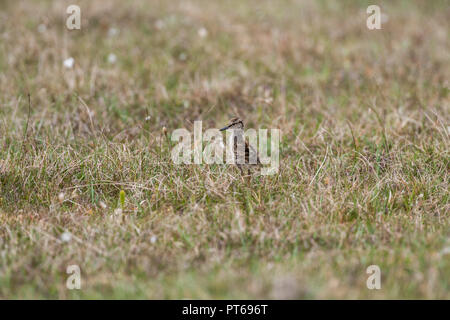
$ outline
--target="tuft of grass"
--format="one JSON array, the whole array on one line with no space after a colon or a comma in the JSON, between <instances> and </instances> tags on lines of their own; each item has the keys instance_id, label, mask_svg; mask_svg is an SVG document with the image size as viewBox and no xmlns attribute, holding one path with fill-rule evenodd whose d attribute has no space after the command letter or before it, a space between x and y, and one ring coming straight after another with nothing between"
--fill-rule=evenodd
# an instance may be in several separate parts
<instances>
[{"instance_id":1,"label":"tuft of grass","mask_svg":"<svg viewBox=\"0 0 450 320\"><path fill-rule=\"evenodd\" d=\"M122 211L124 210L125 206L125 192L124 190L120 190L119 199L120 209L121 207Z\"/></svg>"}]
</instances>

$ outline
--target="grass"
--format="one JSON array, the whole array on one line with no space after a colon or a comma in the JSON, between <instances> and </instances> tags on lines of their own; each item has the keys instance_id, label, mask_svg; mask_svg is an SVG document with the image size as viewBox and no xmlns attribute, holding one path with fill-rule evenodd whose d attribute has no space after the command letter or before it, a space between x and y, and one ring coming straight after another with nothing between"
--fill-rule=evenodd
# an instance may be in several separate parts
<instances>
[{"instance_id":1,"label":"grass","mask_svg":"<svg viewBox=\"0 0 450 320\"><path fill-rule=\"evenodd\" d=\"M388 18L381 31L366 29L366 1L170 1L95 1L78 1L82 12L82 30L68 31L63 18L68 1L4 1L0 3L0 293L0 298L88 298L182 298L381 299L449 299L449 78L449 8L445 1L385 1L379 4ZM229 166L173 165L170 156L171 149L163 132L185 127L192 130L194 120L203 120L203 128L223 126L235 114L243 118L248 127L281 128L280 172L274 176L255 177L250 185L241 179L237 169ZM73 263L81 267L82 290L66 289L66 268ZM373 263L381 267L381 290L368 290L366 268ZM64 68L63 60L73 56L74 68ZM65 231L73 235L68 242L60 237ZM117 56L116 63L107 62L110 52Z\"/></svg>"}]
</instances>

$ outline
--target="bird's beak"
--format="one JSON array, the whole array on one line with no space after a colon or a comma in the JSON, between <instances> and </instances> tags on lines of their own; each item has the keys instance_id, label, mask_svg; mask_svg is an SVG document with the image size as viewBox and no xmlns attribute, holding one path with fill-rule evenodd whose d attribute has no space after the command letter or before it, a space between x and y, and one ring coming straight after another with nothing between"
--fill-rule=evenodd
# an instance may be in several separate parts
<instances>
[{"instance_id":1,"label":"bird's beak","mask_svg":"<svg viewBox=\"0 0 450 320\"><path fill-rule=\"evenodd\" d=\"M223 131L229 128L230 127L232 126L230 125L229 125L223 128L219 130L222 131Z\"/></svg>"}]
</instances>

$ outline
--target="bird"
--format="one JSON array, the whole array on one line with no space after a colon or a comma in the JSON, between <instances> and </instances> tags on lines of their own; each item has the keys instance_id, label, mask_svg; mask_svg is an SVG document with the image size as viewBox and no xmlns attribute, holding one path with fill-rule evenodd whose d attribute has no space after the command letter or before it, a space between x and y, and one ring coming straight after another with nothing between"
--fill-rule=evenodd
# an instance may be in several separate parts
<instances>
[{"instance_id":1,"label":"bird","mask_svg":"<svg viewBox=\"0 0 450 320\"><path fill-rule=\"evenodd\" d=\"M235 117L230 120L228 125L219 130L221 131L232 130L233 147L233 151L235 163L243 176L243 167L246 167L248 175L250 175L250 167L260 166L261 164L258 154L255 150L245 139L244 132L244 123L239 117Z\"/></svg>"}]
</instances>

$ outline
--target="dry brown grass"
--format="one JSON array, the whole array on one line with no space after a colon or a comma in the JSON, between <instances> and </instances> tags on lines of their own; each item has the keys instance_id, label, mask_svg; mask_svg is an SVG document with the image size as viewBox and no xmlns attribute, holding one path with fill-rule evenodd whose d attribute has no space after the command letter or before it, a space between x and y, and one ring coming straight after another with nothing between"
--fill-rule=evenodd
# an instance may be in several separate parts
<instances>
[{"instance_id":1,"label":"dry brown grass","mask_svg":"<svg viewBox=\"0 0 450 320\"><path fill-rule=\"evenodd\" d=\"M1 1L0 5L0 298L449 298L449 78L449 9L445 1L387 1L380 6L390 19L379 32L366 29L366 1L231 1L223 2L201 1L94 1L78 1L82 9L82 31L67 31L63 24L68 1ZM249 127L282 128L281 165L278 175L255 178L251 186L241 180L236 169L225 166L175 166L170 159L170 147L160 129L192 128L193 120L203 120L204 128L221 126L233 115L240 115ZM66 290L66 269L68 264L78 264L82 271L82 291ZM366 289L366 268L373 263L381 266L382 290ZM127 191L123 215L114 215L120 189ZM64 69L63 59L74 57L74 69ZM70 242L60 241L65 230L73 235ZM109 52L118 56L115 64L108 63ZM31 115L28 120L28 92L32 99ZM208 31L207 37L199 37L201 27ZM112 27L120 31L116 36L108 35ZM39 25L45 25L47 30L38 33Z\"/></svg>"}]
</instances>

